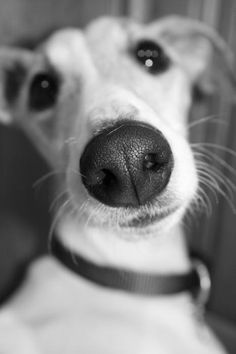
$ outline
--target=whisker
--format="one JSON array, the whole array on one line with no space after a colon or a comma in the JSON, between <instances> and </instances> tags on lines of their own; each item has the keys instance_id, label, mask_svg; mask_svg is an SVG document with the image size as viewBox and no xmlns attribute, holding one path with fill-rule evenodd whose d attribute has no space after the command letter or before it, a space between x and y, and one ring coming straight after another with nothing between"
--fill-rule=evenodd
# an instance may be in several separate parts
<instances>
[{"instance_id":1,"label":"whisker","mask_svg":"<svg viewBox=\"0 0 236 354\"><path fill-rule=\"evenodd\" d=\"M233 149L226 147L223 146L218 144L212 143L202 142L204 143L191 143L190 146L194 148L205 147L211 147L228 153L235 157L236 157L236 151L233 150Z\"/></svg>"},{"instance_id":2,"label":"whisker","mask_svg":"<svg viewBox=\"0 0 236 354\"><path fill-rule=\"evenodd\" d=\"M92 218L93 219L97 214L98 216L98 214L100 210L100 206L99 205L95 205L97 206L93 208L93 212L90 212L90 214L87 219L86 223L86 227L88 226Z\"/></svg>"},{"instance_id":3,"label":"whisker","mask_svg":"<svg viewBox=\"0 0 236 354\"><path fill-rule=\"evenodd\" d=\"M216 191L218 190L218 186L215 180L210 176L206 173L204 176L201 174L205 174L201 171L199 171L199 179L200 183L210 190L211 191L216 203L220 202L219 201Z\"/></svg>"},{"instance_id":4,"label":"whisker","mask_svg":"<svg viewBox=\"0 0 236 354\"><path fill-rule=\"evenodd\" d=\"M65 146L67 143L68 145L77 144L78 142L78 141L75 136L70 136L72 137L68 137L64 142Z\"/></svg>"},{"instance_id":5,"label":"whisker","mask_svg":"<svg viewBox=\"0 0 236 354\"><path fill-rule=\"evenodd\" d=\"M58 201L63 197L67 195L68 191L69 190L64 190L58 194L52 201L50 205L49 209L50 213L55 207Z\"/></svg>"},{"instance_id":6,"label":"whisker","mask_svg":"<svg viewBox=\"0 0 236 354\"><path fill-rule=\"evenodd\" d=\"M209 197L205 191L201 186L198 186L198 189L196 193L191 206L190 207L190 212L192 212L193 214L195 207L197 212L203 207L206 211L207 216L210 216L212 213L212 205L211 201Z\"/></svg>"},{"instance_id":7,"label":"whisker","mask_svg":"<svg viewBox=\"0 0 236 354\"><path fill-rule=\"evenodd\" d=\"M210 115L194 121L192 122L188 125L188 129L192 129L194 127L207 122L220 124L227 125L227 122L224 121L216 117L219 117L219 115L214 114L216 115Z\"/></svg>"},{"instance_id":8,"label":"whisker","mask_svg":"<svg viewBox=\"0 0 236 354\"><path fill-rule=\"evenodd\" d=\"M87 177L80 172L74 169L70 168L69 171L70 171L74 174L75 174L80 177L86 178Z\"/></svg>"},{"instance_id":9,"label":"whisker","mask_svg":"<svg viewBox=\"0 0 236 354\"><path fill-rule=\"evenodd\" d=\"M36 188L41 184L51 177L52 177L58 174L62 174L66 172L59 170L55 170L57 171L52 171L48 173L47 173L38 179L33 183L33 188Z\"/></svg>"},{"instance_id":10,"label":"whisker","mask_svg":"<svg viewBox=\"0 0 236 354\"><path fill-rule=\"evenodd\" d=\"M233 174L236 175L236 169L234 168L222 158L211 151L204 150L204 152L198 152L194 151L194 155L207 160L212 163L212 158L218 163Z\"/></svg>"},{"instance_id":11,"label":"whisker","mask_svg":"<svg viewBox=\"0 0 236 354\"><path fill-rule=\"evenodd\" d=\"M54 219L53 220L49 231L48 242L48 249L50 253L51 251L51 244L54 232L57 224L59 220L64 213L66 208L68 208L70 204L70 200L68 199L62 204L55 215Z\"/></svg>"},{"instance_id":12,"label":"whisker","mask_svg":"<svg viewBox=\"0 0 236 354\"><path fill-rule=\"evenodd\" d=\"M226 152L236 157L236 152L229 148L222 146L218 144L210 143L193 143L191 145L196 162L196 166L199 177L199 182L211 191L217 203L219 202L217 196L216 192L218 192L228 203L234 213L236 212L234 198L236 186L229 177L225 175L224 171L217 167L221 166L227 171L234 175L236 174L236 170L226 162L223 158L219 156L215 153L211 151L210 152L208 147L217 149L221 151ZM199 188L198 193L202 193Z\"/></svg>"},{"instance_id":13,"label":"whisker","mask_svg":"<svg viewBox=\"0 0 236 354\"><path fill-rule=\"evenodd\" d=\"M79 208L80 209L76 208L75 207L77 218L78 220L79 218L84 212L87 208L89 202L89 198L83 201L83 202Z\"/></svg>"},{"instance_id":14,"label":"whisker","mask_svg":"<svg viewBox=\"0 0 236 354\"><path fill-rule=\"evenodd\" d=\"M231 208L233 213L235 213L236 211L236 210L233 199L232 192L232 186L228 185L222 178L222 177L214 173L213 177L209 172L204 171L206 170L204 169L199 170L200 174L205 176L206 177L205 181L204 181L201 176L202 182L205 182L205 184L208 188L212 187L222 195L228 203ZM220 187L219 183L226 188L226 192Z\"/></svg>"},{"instance_id":15,"label":"whisker","mask_svg":"<svg viewBox=\"0 0 236 354\"><path fill-rule=\"evenodd\" d=\"M222 171L218 169L214 166L209 166L209 164L202 162L201 165L204 169L205 166L211 174L213 178L214 178L222 183L225 187L229 188L230 192L233 193L236 189L236 185L226 176L225 175Z\"/></svg>"}]
</instances>

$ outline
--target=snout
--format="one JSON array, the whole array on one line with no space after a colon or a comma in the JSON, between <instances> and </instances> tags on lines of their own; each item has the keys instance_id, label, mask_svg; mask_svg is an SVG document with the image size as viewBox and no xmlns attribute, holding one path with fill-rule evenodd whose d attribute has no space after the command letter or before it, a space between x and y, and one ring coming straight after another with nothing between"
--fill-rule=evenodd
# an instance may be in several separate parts
<instances>
[{"instance_id":1,"label":"snout","mask_svg":"<svg viewBox=\"0 0 236 354\"><path fill-rule=\"evenodd\" d=\"M131 207L136 208L142 205L151 203L157 196L163 192L170 178L173 165L173 157L171 149L166 139L160 131L144 123L133 121L123 121L104 130L94 137L86 146L80 160L80 171L83 183L90 195L102 203L112 207Z\"/></svg>"}]
</instances>

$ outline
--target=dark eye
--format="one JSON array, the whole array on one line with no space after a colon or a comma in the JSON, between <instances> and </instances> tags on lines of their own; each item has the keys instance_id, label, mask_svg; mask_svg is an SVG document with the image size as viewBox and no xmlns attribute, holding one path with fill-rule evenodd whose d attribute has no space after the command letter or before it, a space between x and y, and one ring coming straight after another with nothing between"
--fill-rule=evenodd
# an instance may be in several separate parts
<instances>
[{"instance_id":1,"label":"dark eye","mask_svg":"<svg viewBox=\"0 0 236 354\"><path fill-rule=\"evenodd\" d=\"M48 109L54 105L56 101L58 95L59 87L59 82L58 78L55 74L43 73L43 72L35 75L32 80L29 91L29 108L35 111L40 111Z\"/></svg>"},{"instance_id":2,"label":"dark eye","mask_svg":"<svg viewBox=\"0 0 236 354\"><path fill-rule=\"evenodd\" d=\"M146 68L149 73L156 74L161 73L165 71L169 68L170 64L170 60L169 58L165 53L161 46L160 46L156 43L150 40L141 40L137 45L135 49L134 53L138 62Z\"/></svg>"}]
</instances>

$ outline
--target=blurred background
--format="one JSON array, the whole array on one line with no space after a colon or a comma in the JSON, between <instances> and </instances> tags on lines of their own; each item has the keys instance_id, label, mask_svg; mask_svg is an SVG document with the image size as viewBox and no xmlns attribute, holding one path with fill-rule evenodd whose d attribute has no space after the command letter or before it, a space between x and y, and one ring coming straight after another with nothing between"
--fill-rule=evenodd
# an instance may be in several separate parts
<instances>
[{"instance_id":1,"label":"blurred background","mask_svg":"<svg viewBox=\"0 0 236 354\"><path fill-rule=\"evenodd\" d=\"M211 211L200 213L187 219L186 227L190 248L193 252L201 254L207 261L210 267L213 279L213 286L208 308L208 319L224 342L230 353L236 354L236 214L234 210L236 206L234 185L236 179L234 171L236 167L236 107L221 93L208 100L208 105L200 104L193 109L190 117L191 123L190 138L193 143L205 143L210 152L208 158L213 173L217 171L219 184L222 191L216 199L210 189L205 188L213 206ZM46 182L34 186L35 181L47 172L47 168L29 142L19 131L0 126L0 301L4 301L20 282L24 273L25 266L33 259L46 251L46 242L50 223L49 210L49 193L50 183ZM167 14L179 14L203 21L218 31L236 54L236 0L230 0L75 0L0 0L0 44L33 43L55 29L64 26L73 26L82 27L96 17L106 14L128 16L145 23ZM203 117L209 117L206 121Z\"/></svg>"}]
</instances>

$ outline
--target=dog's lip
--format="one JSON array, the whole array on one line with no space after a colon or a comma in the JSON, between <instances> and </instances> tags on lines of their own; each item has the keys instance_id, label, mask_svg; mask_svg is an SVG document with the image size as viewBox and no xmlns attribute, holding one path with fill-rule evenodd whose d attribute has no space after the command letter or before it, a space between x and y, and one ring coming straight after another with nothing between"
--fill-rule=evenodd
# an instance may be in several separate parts
<instances>
[{"instance_id":1,"label":"dog's lip","mask_svg":"<svg viewBox=\"0 0 236 354\"><path fill-rule=\"evenodd\" d=\"M160 213L153 214L149 214L147 213L138 217L136 217L126 223L122 223L120 226L120 227L125 228L144 228L156 223L162 220L167 217L171 214L175 212L178 208L179 207L174 207L172 208L167 210Z\"/></svg>"}]
</instances>

